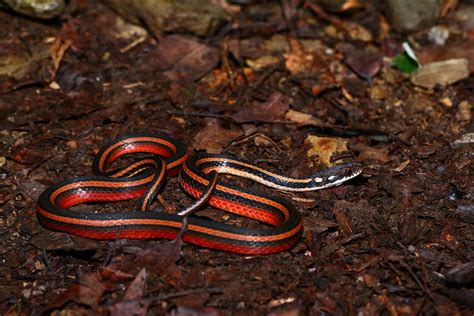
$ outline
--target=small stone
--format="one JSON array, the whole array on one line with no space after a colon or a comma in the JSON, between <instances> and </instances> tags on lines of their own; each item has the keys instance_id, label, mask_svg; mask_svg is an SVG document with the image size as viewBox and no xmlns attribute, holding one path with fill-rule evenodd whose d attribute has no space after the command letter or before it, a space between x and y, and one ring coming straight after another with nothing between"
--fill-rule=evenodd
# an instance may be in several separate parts
<instances>
[{"instance_id":1,"label":"small stone","mask_svg":"<svg viewBox=\"0 0 474 316\"><path fill-rule=\"evenodd\" d=\"M452 107L453 104L450 98L446 97L442 99L441 98L440 103L447 107Z\"/></svg>"},{"instance_id":2,"label":"small stone","mask_svg":"<svg viewBox=\"0 0 474 316\"><path fill-rule=\"evenodd\" d=\"M474 143L474 133L468 133L461 136L461 137L450 144L452 148L461 148L467 145Z\"/></svg>"},{"instance_id":3,"label":"small stone","mask_svg":"<svg viewBox=\"0 0 474 316\"><path fill-rule=\"evenodd\" d=\"M382 100L386 98L387 96L388 90L382 86L372 86L368 88L368 93L371 99L374 100Z\"/></svg>"},{"instance_id":4,"label":"small stone","mask_svg":"<svg viewBox=\"0 0 474 316\"><path fill-rule=\"evenodd\" d=\"M445 45L446 42L449 37L450 33L449 30L446 26L438 25L434 26L429 30L428 35L428 40L429 40L433 43L440 46Z\"/></svg>"},{"instance_id":5,"label":"small stone","mask_svg":"<svg viewBox=\"0 0 474 316\"><path fill-rule=\"evenodd\" d=\"M434 23L439 14L441 1L439 0L420 0L416 1L408 0L385 0L386 8L387 6L388 16L391 21L394 28L399 31L412 31L417 29L422 26L430 25Z\"/></svg>"},{"instance_id":6,"label":"small stone","mask_svg":"<svg viewBox=\"0 0 474 316\"><path fill-rule=\"evenodd\" d=\"M57 82L55 81L54 81L50 83L49 86L51 89L56 90L60 90L61 88Z\"/></svg>"}]
</instances>

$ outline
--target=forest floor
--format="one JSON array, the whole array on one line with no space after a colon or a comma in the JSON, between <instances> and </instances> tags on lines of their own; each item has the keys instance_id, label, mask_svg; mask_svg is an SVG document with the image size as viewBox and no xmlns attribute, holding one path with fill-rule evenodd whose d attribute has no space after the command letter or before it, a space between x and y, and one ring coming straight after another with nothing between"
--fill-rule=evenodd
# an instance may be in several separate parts
<instances>
[{"instance_id":1,"label":"forest floor","mask_svg":"<svg viewBox=\"0 0 474 316\"><path fill-rule=\"evenodd\" d=\"M218 315L222 314L327 315L411 315L415 314L468 315L474 310L474 230L473 143L458 141L473 132L474 76L443 86L424 87L415 85L408 75L393 67L390 60L401 51L405 37L390 29L379 8L368 6L342 13L318 11L319 7L295 8L271 2L257 10L230 8L234 15L214 31L199 37L175 31L162 34L134 26L97 1L73 1L76 5L51 23L0 11L0 64L14 66L14 76L0 75L0 315L57 314L129 314ZM93 240L44 229L36 219L36 199L46 187L63 179L92 174L91 164L101 146L120 135L138 132L163 132L183 141L191 151L228 154L241 157L259 166L287 176L301 177L342 161L356 161L365 167L362 175L338 187L306 193L283 193L243 179L228 176L223 181L285 197L303 214L305 231L300 241L293 249L272 255L245 256L164 240ZM171 177L153 205L172 213L193 202ZM264 225L208 207L193 215L241 226L259 227ZM111 211L133 209L134 201L111 204L82 205L76 211ZM426 30L410 33L410 44L428 45ZM449 38L448 46L474 37L460 31Z\"/></svg>"}]
</instances>

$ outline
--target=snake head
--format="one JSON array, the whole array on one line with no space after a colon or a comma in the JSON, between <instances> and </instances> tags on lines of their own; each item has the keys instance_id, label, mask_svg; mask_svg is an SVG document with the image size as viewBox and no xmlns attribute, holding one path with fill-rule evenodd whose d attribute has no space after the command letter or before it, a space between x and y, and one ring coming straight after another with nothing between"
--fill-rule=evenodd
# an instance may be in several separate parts
<instances>
[{"instance_id":1,"label":"snake head","mask_svg":"<svg viewBox=\"0 0 474 316\"><path fill-rule=\"evenodd\" d=\"M327 188L340 185L344 182L349 180L361 174L363 169L362 166L356 163L344 163L333 167L322 170L313 175L312 179L316 187L319 189Z\"/></svg>"}]
</instances>

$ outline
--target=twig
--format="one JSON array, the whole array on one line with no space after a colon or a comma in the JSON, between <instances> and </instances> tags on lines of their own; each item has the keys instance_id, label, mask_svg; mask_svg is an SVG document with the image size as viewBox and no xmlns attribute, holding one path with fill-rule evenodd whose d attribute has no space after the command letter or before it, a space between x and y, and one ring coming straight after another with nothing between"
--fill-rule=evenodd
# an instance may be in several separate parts
<instances>
[{"instance_id":1,"label":"twig","mask_svg":"<svg viewBox=\"0 0 474 316\"><path fill-rule=\"evenodd\" d=\"M223 293L223 290L219 288L202 288L204 289L199 289L187 290L180 292L170 294L166 294L160 295L155 298L152 298L153 301L165 300L182 296L205 292L208 292L212 294L219 294Z\"/></svg>"},{"instance_id":2,"label":"twig","mask_svg":"<svg viewBox=\"0 0 474 316\"><path fill-rule=\"evenodd\" d=\"M227 115L219 114L204 112L197 112L177 111L167 111L168 114L177 115L187 116L206 117L218 118L231 120L235 122L235 119L231 116ZM260 123L275 124L296 125L297 123L290 121L273 120L255 119L254 119L242 122L237 122L240 123Z\"/></svg>"},{"instance_id":3,"label":"twig","mask_svg":"<svg viewBox=\"0 0 474 316\"><path fill-rule=\"evenodd\" d=\"M344 34L348 38L349 34L347 30L344 26L343 21L336 17L325 12L321 7L314 3L310 1L306 1L304 5L304 9L309 7L317 16L317 17L330 23L331 24Z\"/></svg>"},{"instance_id":4,"label":"twig","mask_svg":"<svg viewBox=\"0 0 474 316\"><path fill-rule=\"evenodd\" d=\"M342 137L351 137L363 135L367 135L374 140L381 142L387 142L393 139L393 136L386 133L378 130L358 128L346 128L331 126L307 125L303 126L313 132L322 134L327 135Z\"/></svg>"}]
</instances>

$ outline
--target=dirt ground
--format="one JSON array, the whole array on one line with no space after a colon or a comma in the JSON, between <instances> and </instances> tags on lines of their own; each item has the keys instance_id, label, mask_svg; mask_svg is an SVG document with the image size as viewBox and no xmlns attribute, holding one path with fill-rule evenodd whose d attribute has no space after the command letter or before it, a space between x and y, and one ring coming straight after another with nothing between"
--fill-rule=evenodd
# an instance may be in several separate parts
<instances>
[{"instance_id":1,"label":"dirt ground","mask_svg":"<svg viewBox=\"0 0 474 316\"><path fill-rule=\"evenodd\" d=\"M472 315L474 310L474 263L473 144L454 142L473 130L474 76L445 86L423 87L414 85L406 74L392 66L389 59L401 52L401 43L407 38L426 46L427 29L405 35L391 30L379 7L369 5L346 12L322 12L316 7L291 7L291 1L273 3L270 10L239 9L213 32L199 37L178 31L161 34L133 26L97 1L74 1L60 17L47 23L0 10L0 63L15 65L15 75L0 75L0 315L79 314L151 315L160 314L185 315L271 314L276 315L409 315L417 314ZM272 190L244 179L228 177L225 181L284 197L292 202L304 217L305 232L299 243L291 250L267 256L244 256L163 240L91 240L42 228L36 218L36 199L47 186L64 179L91 174L91 163L101 146L117 136L134 132L165 132L186 143L192 151L230 154L247 159L258 166L289 176L300 177L341 161L356 161L364 165L364 174L336 188L304 193L286 193ZM177 178L170 178L154 204L171 213L193 202L181 189ZM194 215L244 226L262 226L246 219L208 207ZM130 210L134 201L124 203L85 205L78 208L87 211ZM459 30L447 44L472 40L474 36Z\"/></svg>"}]
</instances>

